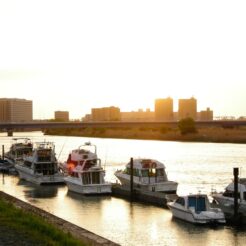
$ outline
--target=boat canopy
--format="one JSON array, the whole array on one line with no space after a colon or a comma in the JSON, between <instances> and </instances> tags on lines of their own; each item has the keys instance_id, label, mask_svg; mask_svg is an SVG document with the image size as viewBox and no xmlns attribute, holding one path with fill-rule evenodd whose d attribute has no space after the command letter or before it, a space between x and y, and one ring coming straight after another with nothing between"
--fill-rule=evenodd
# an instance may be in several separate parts
<instances>
[{"instance_id":1,"label":"boat canopy","mask_svg":"<svg viewBox=\"0 0 246 246\"><path fill-rule=\"evenodd\" d=\"M134 159L133 162L133 168L136 169L161 169L159 168L165 169L165 168L164 164L156 160L152 159ZM130 162L129 162L126 167L129 168L130 168Z\"/></svg>"}]
</instances>

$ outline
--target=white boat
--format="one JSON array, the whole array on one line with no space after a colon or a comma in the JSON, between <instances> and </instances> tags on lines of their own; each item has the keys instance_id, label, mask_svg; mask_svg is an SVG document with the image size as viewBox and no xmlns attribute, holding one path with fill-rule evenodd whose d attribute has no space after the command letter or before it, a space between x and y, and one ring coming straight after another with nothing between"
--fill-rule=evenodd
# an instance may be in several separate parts
<instances>
[{"instance_id":1,"label":"white boat","mask_svg":"<svg viewBox=\"0 0 246 246\"><path fill-rule=\"evenodd\" d=\"M58 165L57 160L55 154L55 148L54 143L50 142L36 142L33 149L32 154L24 156L23 161L16 164L15 167L21 179L24 179L31 182L38 184L60 183L64 183L64 177L62 173L58 171Z\"/></svg>"},{"instance_id":2,"label":"white boat","mask_svg":"<svg viewBox=\"0 0 246 246\"><path fill-rule=\"evenodd\" d=\"M210 224L212 223L223 224L226 222L224 214L221 209L217 208L212 208L210 205L207 195L201 194L195 194L193 195L181 196L177 198L174 202L168 202L167 205L170 209L172 213L173 217L189 222L196 224Z\"/></svg>"},{"instance_id":3,"label":"white boat","mask_svg":"<svg viewBox=\"0 0 246 246\"><path fill-rule=\"evenodd\" d=\"M134 188L138 188L144 191L164 192L170 194L176 194L178 183L173 181L169 181L166 173L164 164L156 160L150 159L133 159L133 184ZM115 172L115 176L120 180L122 186L129 187L130 185L130 175L131 171L130 166L130 161L126 166L125 170L119 170Z\"/></svg>"},{"instance_id":4,"label":"white boat","mask_svg":"<svg viewBox=\"0 0 246 246\"><path fill-rule=\"evenodd\" d=\"M85 160L81 161L71 170L70 171L68 176L64 178L65 181L68 187L68 190L71 191L82 194L104 194L111 193L112 191L112 187L111 183L105 181L104 176L105 176L105 172L101 166L101 160L99 159L83 159Z\"/></svg>"},{"instance_id":5,"label":"white boat","mask_svg":"<svg viewBox=\"0 0 246 246\"><path fill-rule=\"evenodd\" d=\"M6 173L15 174L15 170L14 166L9 160L3 159L0 157L0 172Z\"/></svg>"},{"instance_id":6,"label":"white boat","mask_svg":"<svg viewBox=\"0 0 246 246\"><path fill-rule=\"evenodd\" d=\"M234 182L232 182L225 188L224 192L217 193L219 192L214 192L213 191L212 196L215 201L224 212L228 218L232 218L232 217L234 213ZM238 213L241 217L242 221L240 222L246 223L246 178L240 178L238 182Z\"/></svg>"},{"instance_id":7,"label":"white boat","mask_svg":"<svg viewBox=\"0 0 246 246\"><path fill-rule=\"evenodd\" d=\"M93 160L97 159L97 150L96 145L91 144L90 142L86 142L86 143L80 146L76 149L72 150L70 154L68 156L67 161L63 163L59 163L59 168L65 173L70 173L78 164L82 164L84 161L85 160Z\"/></svg>"},{"instance_id":8,"label":"white boat","mask_svg":"<svg viewBox=\"0 0 246 246\"><path fill-rule=\"evenodd\" d=\"M12 141L12 143L9 151L5 153L5 157L8 161L14 165L15 163L19 161L23 161L23 157L26 155L28 155L32 152L33 146L33 145L32 141L28 138L13 138Z\"/></svg>"}]
</instances>

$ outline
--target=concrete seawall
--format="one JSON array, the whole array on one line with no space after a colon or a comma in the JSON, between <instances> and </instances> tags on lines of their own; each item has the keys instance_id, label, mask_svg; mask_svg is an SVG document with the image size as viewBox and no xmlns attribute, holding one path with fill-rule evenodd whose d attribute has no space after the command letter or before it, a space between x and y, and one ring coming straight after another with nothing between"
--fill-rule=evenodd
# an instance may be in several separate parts
<instances>
[{"instance_id":1,"label":"concrete seawall","mask_svg":"<svg viewBox=\"0 0 246 246\"><path fill-rule=\"evenodd\" d=\"M58 228L64 232L69 233L75 238L82 241L83 242L88 245L97 246L115 246L119 245L107 239L97 235L87 230L73 224L54 215L30 204L22 201L12 196L1 191L0 192L0 198L14 205L14 206L34 215L36 215L40 217L57 228Z\"/></svg>"}]
</instances>

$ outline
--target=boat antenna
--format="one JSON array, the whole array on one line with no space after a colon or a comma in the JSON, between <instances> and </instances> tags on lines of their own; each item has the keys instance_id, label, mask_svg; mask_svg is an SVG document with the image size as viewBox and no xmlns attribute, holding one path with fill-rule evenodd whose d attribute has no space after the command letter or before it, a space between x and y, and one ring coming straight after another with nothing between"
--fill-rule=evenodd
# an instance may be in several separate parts
<instances>
[{"instance_id":1,"label":"boat antenna","mask_svg":"<svg viewBox=\"0 0 246 246\"><path fill-rule=\"evenodd\" d=\"M106 165L108 153L108 149L106 147L105 157L104 166L104 170L106 170Z\"/></svg>"},{"instance_id":2,"label":"boat antenna","mask_svg":"<svg viewBox=\"0 0 246 246\"><path fill-rule=\"evenodd\" d=\"M64 147L66 143L68 138L65 138L65 140L60 151L59 155L58 156L58 160L59 160Z\"/></svg>"}]
</instances>

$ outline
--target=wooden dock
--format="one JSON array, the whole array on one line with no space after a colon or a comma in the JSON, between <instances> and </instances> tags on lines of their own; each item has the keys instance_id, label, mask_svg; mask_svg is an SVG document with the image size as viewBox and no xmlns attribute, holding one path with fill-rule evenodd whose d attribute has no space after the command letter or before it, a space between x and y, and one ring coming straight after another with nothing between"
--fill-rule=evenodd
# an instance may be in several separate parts
<instances>
[{"instance_id":1,"label":"wooden dock","mask_svg":"<svg viewBox=\"0 0 246 246\"><path fill-rule=\"evenodd\" d=\"M138 188L134 188L132 193L131 194L130 187L123 186L119 184L113 184L112 189L112 194L113 196L122 198L127 199L133 201L137 201L146 203L159 206L162 207L167 207L167 202L172 201L177 198L177 194L167 194L160 192L158 192L144 191Z\"/></svg>"}]
</instances>

